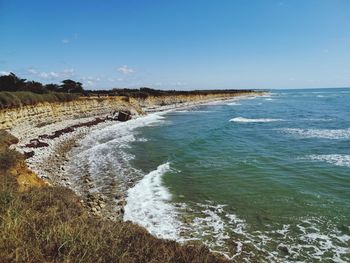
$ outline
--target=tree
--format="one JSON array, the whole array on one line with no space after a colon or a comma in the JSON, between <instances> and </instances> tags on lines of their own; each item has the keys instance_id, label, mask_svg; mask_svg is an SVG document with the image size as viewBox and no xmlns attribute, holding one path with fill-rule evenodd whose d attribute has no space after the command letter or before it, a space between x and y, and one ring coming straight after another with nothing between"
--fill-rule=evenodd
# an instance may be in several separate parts
<instances>
[{"instance_id":1,"label":"tree","mask_svg":"<svg viewBox=\"0 0 350 263\"><path fill-rule=\"evenodd\" d=\"M44 94L49 92L42 83L34 81L30 81L25 83L25 89L23 90L29 91L40 94Z\"/></svg>"},{"instance_id":2,"label":"tree","mask_svg":"<svg viewBox=\"0 0 350 263\"><path fill-rule=\"evenodd\" d=\"M0 91L17 91L22 89L25 88L25 83L26 79L22 79L18 78L15 74L11 72L9 75L0 76Z\"/></svg>"},{"instance_id":3,"label":"tree","mask_svg":"<svg viewBox=\"0 0 350 263\"><path fill-rule=\"evenodd\" d=\"M59 91L61 92L74 93L83 93L84 90L82 86L82 83L73 81L74 80L66 79L68 80L63 80L62 83L63 83L60 87Z\"/></svg>"},{"instance_id":4,"label":"tree","mask_svg":"<svg viewBox=\"0 0 350 263\"><path fill-rule=\"evenodd\" d=\"M45 87L46 89L52 92L57 92L59 90L60 86L56 84L46 84Z\"/></svg>"}]
</instances>

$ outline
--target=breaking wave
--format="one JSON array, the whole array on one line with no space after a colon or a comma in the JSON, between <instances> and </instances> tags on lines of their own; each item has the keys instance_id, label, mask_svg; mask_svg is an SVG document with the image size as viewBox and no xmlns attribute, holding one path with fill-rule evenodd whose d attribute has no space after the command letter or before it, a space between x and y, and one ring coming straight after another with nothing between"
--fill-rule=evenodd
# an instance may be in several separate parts
<instances>
[{"instance_id":1,"label":"breaking wave","mask_svg":"<svg viewBox=\"0 0 350 263\"><path fill-rule=\"evenodd\" d=\"M84 178L88 178L90 182L89 192L98 192L114 200L117 191L126 191L135 179L143 176L142 172L136 169L130 164L130 160L134 159L134 156L127 151L133 141L146 141L144 137L136 138L135 129L140 127L158 124L163 122L164 118L161 114L151 114L149 115L121 123L119 122L113 125L107 126L99 130L94 130L78 143L80 144L71 151L70 155L74 156L67 164L68 173L74 175L71 179L73 183L72 188L79 193L85 191L84 186L81 182ZM119 190L114 187L118 185Z\"/></svg>"},{"instance_id":2,"label":"breaking wave","mask_svg":"<svg viewBox=\"0 0 350 263\"><path fill-rule=\"evenodd\" d=\"M236 102L229 102L231 103L227 103L226 105L231 106L235 106L242 105L240 103Z\"/></svg>"},{"instance_id":3,"label":"breaking wave","mask_svg":"<svg viewBox=\"0 0 350 263\"><path fill-rule=\"evenodd\" d=\"M229 120L230 122L234 122L251 123L263 123L268 122L285 121L282 119L278 119L264 118L252 119L241 117L237 117Z\"/></svg>"},{"instance_id":4,"label":"breaking wave","mask_svg":"<svg viewBox=\"0 0 350 263\"><path fill-rule=\"evenodd\" d=\"M158 237L168 239L172 239L174 240L178 238L177 232L179 228L179 224L176 218L176 214L175 207L170 203L171 195L166 187L162 186L162 176L170 170L170 165L168 162L157 167L157 169L144 176L134 187L128 190L125 209L124 220L129 220L144 227L152 234Z\"/></svg>"}]
</instances>

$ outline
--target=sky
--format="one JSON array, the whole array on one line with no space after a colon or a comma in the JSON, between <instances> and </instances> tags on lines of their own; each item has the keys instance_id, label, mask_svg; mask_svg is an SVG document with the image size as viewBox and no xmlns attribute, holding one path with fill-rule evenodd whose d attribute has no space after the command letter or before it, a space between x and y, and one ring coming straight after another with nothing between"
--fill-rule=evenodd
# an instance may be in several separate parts
<instances>
[{"instance_id":1,"label":"sky","mask_svg":"<svg viewBox=\"0 0 350 263\"><path fill-rule=\"evenodd\" d=\"M145 86L160 89L251 89L342 87L350 87L350 0L170 0L62 0L58 1L36 0L0 0L0 74L13 72L21 77L46 83L57 83L68 78L82 82L87 89L133 88Z\"/></svg>"}]
</instances>

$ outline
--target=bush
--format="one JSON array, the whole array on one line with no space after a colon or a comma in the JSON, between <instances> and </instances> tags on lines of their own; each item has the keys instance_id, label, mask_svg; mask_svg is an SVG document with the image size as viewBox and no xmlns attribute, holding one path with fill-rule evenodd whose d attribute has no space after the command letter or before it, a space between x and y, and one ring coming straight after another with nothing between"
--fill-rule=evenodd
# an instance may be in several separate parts
<instances>
[{"instance_id":1,"label":"bush","mask_svg":"<svg viewBox=\"0 0 350 263\"><path fill-rule=\"evenodd\" d=\"M12 144L16 144L18 143L18 139L6 131L4 130L0 130L0 148L5 148Z\"/></svg>"},{"instance_id":2,"label":"bush","mask_svg":"<svg viewBox=\"0 0 350 263\"><path fill-rule=\"evenodd\" d=\"M4 148L0 149L0 170L6 171L12 167L14 167L18 160L23 158L23 156L19 153L17 151Z\"/></svg>"}]
</instances>

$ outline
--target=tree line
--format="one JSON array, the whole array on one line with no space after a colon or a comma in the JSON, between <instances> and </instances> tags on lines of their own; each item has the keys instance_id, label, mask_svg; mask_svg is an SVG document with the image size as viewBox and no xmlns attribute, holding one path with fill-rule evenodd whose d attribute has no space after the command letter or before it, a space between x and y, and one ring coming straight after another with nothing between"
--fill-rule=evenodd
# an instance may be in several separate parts
<instances>
[{"instance_id":1,"label":"tree line","mask_svg":"<svg viewBox=\"0 0 350 263\"><path fill-rule=\"evenodd\" d=\"M13 73L9 73L11 74L0 76L0 91L6 91L10 92L21 91L27 91L39 94L46 94L51 92L74 93L83 93L84 91L82 83L74 81L70 79L63 80L61 84L43 84L39 82L35 81L28 81L25 79L20 78Z\"/></svg>"},{"instance_id":2,"label":"tree line","mask_svg":"<svg viewBox=\"0 0 350 263\"><path fill-rule=\"evenodd\" d=\"M39 94L45 94L54 92L59 93L81 94L85 96L121 96L139 98L145 99L150 96L160 96L183 95L196 95L223 94L241 93L244 92L248 93L254 90L246 90L228 89L222 90L218 89L208 90L194 90L190 91L178 90L158 90L146 87L142 87L138 89L123 88L107 90L85 90L82 85L82 83L69 79L63 80L61 84L45 84L35 81L29 81L17 77L13 72L8 75L0 76L0 92L3 91L13 92L18 91L27 91Z\"/></svg>"}]
</instances>

